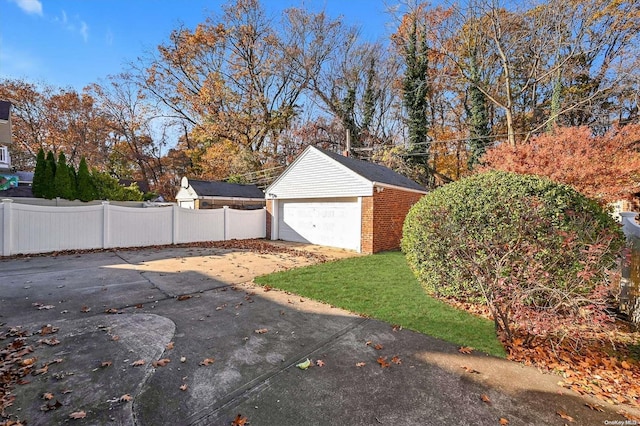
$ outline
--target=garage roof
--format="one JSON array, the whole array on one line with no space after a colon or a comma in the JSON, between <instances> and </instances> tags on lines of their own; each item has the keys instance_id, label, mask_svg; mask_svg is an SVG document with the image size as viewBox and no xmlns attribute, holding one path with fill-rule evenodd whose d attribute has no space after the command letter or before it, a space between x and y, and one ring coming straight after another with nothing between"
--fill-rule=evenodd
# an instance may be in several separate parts
<instances>
[{"instance_id":1,"label":"garage roof","mask_svg":"<svg viewBox=\"0 0 640 426\"><path fill-rule=\"evenodd\" d=\"M317 149L334 160L370 181L373 182L426 192L425 188L412 180L384 166L377 164L345 156L329 151L315 147Z\"/></svg>"},{"instance_id":2,"label":"garage roof","mask_svg":"<svg viewBox=\"0 0 640 426\"><path fill-rule=\"evenodd\" d=\"M255 185L239 184L217 181L213 181L193 180L189 179L188 184L194 189L198 196L203 197L218 197L241 198L246 198L263 199L264 195L263 191Z\"/></svg>"}]
</instances>

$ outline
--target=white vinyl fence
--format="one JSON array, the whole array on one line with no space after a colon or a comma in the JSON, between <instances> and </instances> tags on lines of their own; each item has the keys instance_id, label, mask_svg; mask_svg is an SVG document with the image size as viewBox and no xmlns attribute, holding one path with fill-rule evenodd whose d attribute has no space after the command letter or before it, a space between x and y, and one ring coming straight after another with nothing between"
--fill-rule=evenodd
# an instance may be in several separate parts
<instances>
[{"instance_id":1,"label":"white vinyl fence","mask_svg":"<svg viewBox=\"0 0 640 426\"><path fill-rule=\"evenodd\" d=\"M0 256L19 254L42 253L66 250L152 246L207 241L217 241L237 239L264 238L266 234L266 209L246 211L227 208L212 210L189 210L176 206L149 208L136 208L116 206L105 202L101 204L75 207L48 207L14 203L8 199L3 199L0 205Z\"/></svg>"}]
</instances>

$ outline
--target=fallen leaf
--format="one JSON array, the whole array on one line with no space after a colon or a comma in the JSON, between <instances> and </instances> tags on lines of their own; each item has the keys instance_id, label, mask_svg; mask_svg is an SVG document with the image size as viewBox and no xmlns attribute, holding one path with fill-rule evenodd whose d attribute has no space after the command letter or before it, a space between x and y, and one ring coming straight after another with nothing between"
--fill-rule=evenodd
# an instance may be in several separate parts
<instances>
[{"instance_id":1,"label":"fallen leaf","mask_svg":"<svg viewBox=\"0 0 640 426\"><path fill-rule=\"evenodd\" d=\"M401 331L403 328L403 326L401 325L393 325L392 327L392 331L397 332L397 331Z\"/></svg>"},{"instance_id":2,"label":"fallen leaf","mask_svg":"<svg viewBox=\"0 0 640 426\"><path fill-rule=\"evenodd\" d=\"M267 285L266 284L263 288L263 291L266 292L271 291L272 289L272 287Z\"/></svg>"},{"instance_id":3,"label":"fallen leaf","mask_svg":"<svg viewBox=\"0 0 640 426\"><path fill-rule=\"evenodd\" d=\"M54 395L52 393L48 392L47 392L42 395L42 398L46 400L50 400L54 398Z\"/></svg>"},{"instance_id":4,"label":"fallen leaf","mask_svg":"<svg viewBox=\"0 0 640 426\"><path fill-rule=\"evenodd\" d=\"M135 361L130 365L133 366L141 366L145 364L146 362L146 361L142 359L138 359L140 360Z\"/></svg>"},{"instance_id":5,"label":"fallen leaf","mask_svg":"<svg viewBox=\"0 0 640 426\"><path fill-rule=\"evenodd\" d=\"M177 300L180 301L184 301L189 299L192 298L192 295L181 295L177 297Z\"/></svg>"},{"instance_id":6,"label":"fallen leaf","mask_svg":"<svg viewBox=\"0 0 640 426\"><path fill-rule=\"evenodd\" d=\"M29 366L33 364L37 361L37 358L33 357L35 358L27 358L23 360L22 361L22 365L25 366Z\"/></svg>"},{"instance_id":7,"label":"fallen leaf","mask_svg":"<svg viewBox=\"0 0 640 426\"><path fill-rule=\"evenodd\" d=\"M482 394L480 398L481 398L482 401L490 405L492 403L490 398L486 394Z\"/></svg>"},{"instance_id":8,"label":"fallen leaf","mask_svg":"<svg viewBox=\"0 0 640 426\"><path fill-rule=\"evenodd\" d=\"M470 354L473 350L473 348L464 346L460 347L457 351L463 354Z\"/></svg>"},{"instance_id":9,"label":"fallen leaf","mask_svg":"<svg viewBox=\"0 0 640 426\"><path fill-rule=\"evenodd\" d=\"M505 418L500 418L499 420L499 424L503 426L508 425L510 421Z\"/></svg>"},{"instance_id":10,"label":"fallen leaf","mask_svg":"<svg viewBox=\"0 0 640 426\"><path fill-rule=\"evenodd\" d=\"M257 334L264 334L268 332L268 329L264 328L260 329L257 329L253 331Z\"/></svg>"},{"instance_id":11,"label":"fallen leaf","mask_svg":"<svg viewBox=\"0 0 640 426\"><path fill-rule=\"evenodd\" d=\"M180 386L180 390L185 391L187 390L188 386L187 384L183 384Z\"/></svg>"},{"instance_id":12,"label":"fallen leaf","mask_svg":"<svg viewBox=\"0 0 640 426\"><path fill-rule=\"evenodd\" d=\"M362 367L366 365L366 363L364 362L359 362L355 364L357 368L358 367Z\"/></svg>"},{"instance_id":13,"label":"fallen leaf","mask_svg":"<svg viewBox=\"0 0 640 426\"><path fill-rule=\"evenodd\" d=\"M142 304L136 304L135 307L137 309L141 309L145 306Z\"/></svg>"},{"instance_id":14,"label":"fallen leaf","mask_svg":"<svg viewBox=\"0 0 640 426\"><path fill-rule=\"evenodd\" d=\"M82 419L86 418L86 412L84 411L78 411L70 414L69 417L72 419Z\"/></svg>"},{"instance_id":15,"label":"fallen leaf","mask_svg":"<svg viewBox=\"0 0 640 426\"><path fill-rule=\"evenodd\" d=\"M49 364L45 365L41 368L37 369L31 373L33 374L31 375L37 375L46 374L48 371L48 365Z\"/></svg>"},{"instance_id":16,"label":"fallen leaf","mask_svg":"<svg viewBox=\"0 0 640 426\"><path fill-rule=\"evenodd\" d=\"M118 310L115 308L109 308L104 311L104 312L110 314L114 314L118 313Z\"/></svg>"},{"instance_id":17,"label":"fallen leaf","mask_svg":"<svg viewBox=\"0 0 640 426\"><path fill-rule=\"evenodd\" d=\"M322 367L325 366L325 362L322 360L316 360L316 364L318 367Z\"/></svg>"},{"instance_id":18,"label":"fallen leaf","mask_svg":"<svg viewBox=\"0 0 640 426\"><path fill-rule=\"evenodd\" d=\"M212 358L205 358L204 360L200 362L200 365L205 366L207 366L214 363L216 361Z\"/></svg>"},{"instance_id":19,"label":"fallen leaf","mask_svg":"<svg viewBox=\"0 0 640 426\"><path fill-rule=\"evenodd\" d=\"M91 311L91 308L87 306L83 306L80 311L83 313L86 313Z\"/></svg>"},{"instance_id":20,"label":"fallen leaf","mask_svg":"<svg viewBox=\"0 0 640 426\"><path fill-rule=\"evenodd\" d=\"M462 366L463 369L467 372L473 374L480 374L480 372L472 368L466 366Z\"/></svg>"},{"instance_id":21,"label":"fallen leaf","mask_svg":"<svg viewBox=\"0 0 640 426\"><path fill-rule=\"evenodd\" d=\"M376 344L374 347L375 350L381 350L385 347L381 344Z\"/></svg>"},{"instance_id":22,"label":"fallen leaf","mask_svg":"<svg viewBox=\"0 0 640 426\"><path fill-rule=\"evenodd\" d=\"M401 359L397 356L393 356L391 360L392 363L393 361L393 363L398 365L402 364L402 363Z\"/></svg>"},{"instance_id":23,"label":"fallen leaf","mask_svg":"<svg viewBox=\"0 0 640 426\"><path fill-rule=\"evenodd\" d=\"M119 341L119 339L120 339L118 335L113 335L111 338L112 341Z\"/></svg>"},{"instance_id":24,"label":"fallen leaf","mask_svg":"<svg viewBox=\"0 0 640 426\"><path fill-rule=\"evenodd\" d=\"M58 339L54 338L50 339L41 339L37 342L42 343L43 343L49 346L54 346L60 344L60 342Z\"/></svg>"},{"instance_id":25,"label":"fallen leaf","mask_svg":"<svg viewBox=\"0 0 640 426\"><path fill-rule=\"evenodd\" d=\"M387 358L382 356L377 359L377 362L380 364L381 368L385 368L390 367L390 363L388 361L387 363Z\"/></svg>"},{"instance_id":26,"label":"fallen leaf","mask_svg":"<svg viewBox=\"0 0 640 426\"><path fill-rule=\"evenodd\" d=\"M40 333L42 335L51 334L56 332L60 329L49 324L47 324L41 328Z\"/></svg>"},{"instance_id":27,"label":"fallen leaf","mask_svg":"<svg viewBox=\"0 0 640 426\"><path fill-rule=\"evenodd\" d=\"M304 370L308 369L311 365L311 362L307 357L306 361L300 363L295 366L299 368L303 370Z\"/></svg>"},{"instance_id":28,"label":"fallen leaf","mask_svg":"<svg viewBox=\"0 0 640 426\"><path fill-rule=\"evenodd\" d=\"M231 426L244 426L249 424L247 418L242 416L241 414L238 414L235 419L231 422Z\"/></svg>"},{"instance_id":29,"label":"fallen leaf","mask_svg":"<svg viewBox=\"0 0 640 426\"><path fill-rule=\"evenodd\" d=\"M364 343L368 346L370 346L372 343L372 341L367 341Z\"/></svg>"},{"instance_id":30,"label":"fallen leaf","mask_svg":"<svg viewBox=\"0 0 640 426\"><path fill-rule=\"evenodd\" d=\"M153 367L163 367L170 362L170 359L166 358L165 358L155 361L152 362Z\"/></svg>"},{"instance_id":31,"label":"fallen leaf","mask_svg":"<svg viewBox=\"0 0 640 426\"><path fill-rule=\"evenodd\" d=\"M102 368L111 366L112 365L112 361L103 361L101 364L101 366Z\"/></svg>"},{"instance_id":32,"label":"fallen leaf","mask_svg":"<svg viewBox=\"0 0 640 426\"><path fill-rule=\"evenodd\" d=\"M600 408L602 407L597 406L587 403L585 403L585 407L586 406L592 410L600 412L604 412L604 409Z\"/></svg>"},{"instance_id":33,"label":"fallen leaf","mask_svg":"<svg viewBox=\"0 0 640 426\"><path fill-rule=\"evenodd\" d=\"M574 422L574 419L565 412L561 410L559 410L555 413L565 420L569 421L570 422Z\"/></svg>"},{"instance_id":34,"label":"fallen leaf","mask_svg":"<svg viewBox=\"0 0 640 426\"><path fill-rule=\"evenodd\" d=\"M166 350L170 350L174 349L174 342L170 342L165 346Z\"/></svg>"}]
</instances>

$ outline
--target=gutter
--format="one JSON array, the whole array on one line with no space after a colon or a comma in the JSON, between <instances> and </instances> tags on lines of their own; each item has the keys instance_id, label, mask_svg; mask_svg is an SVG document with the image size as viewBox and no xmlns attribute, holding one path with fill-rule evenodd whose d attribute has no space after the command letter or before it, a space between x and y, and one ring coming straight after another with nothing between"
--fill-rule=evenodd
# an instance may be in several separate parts
<instances>
[{"instance_id":1,"label":"gutter","mask_svg":"<svg viewBox=\"0 0 640 426\"><path fill-rule=\"evenodd\" d=\"M373 181L373 187L379 187L386 188L395 189L408 192L420 193L421 194L426 194L429 192L426 190L420 190L409 188L393 185L377 182Z\"/></svg>"}]
</instances>

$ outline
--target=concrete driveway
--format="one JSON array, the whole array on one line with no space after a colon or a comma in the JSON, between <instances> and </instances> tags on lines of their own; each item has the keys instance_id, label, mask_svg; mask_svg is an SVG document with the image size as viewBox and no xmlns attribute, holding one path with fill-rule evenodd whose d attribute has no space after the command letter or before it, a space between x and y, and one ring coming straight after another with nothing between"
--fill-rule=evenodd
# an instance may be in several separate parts
<instances>
[{"instance_id":1,"label":"concrete driveway","mask_svg":"<svg viewBox=\"0 0 640 426\"><path fill-rule=\"evenodd\" d=\"M246 418L249 425L498 425L502 417L511 425L566 424L560 413L565 413L579 424L603 424L607 421L625 421L613 407L601 412L590 410L582 399L555 385L559 377L541 374L537 370L479 354L461 355L453 345L276 290L267 291L250 283L254 276L312 263L315 259L282 252L261 253L221 248L165 248L0 260L0 329L5 339L0 341L0 349L8 347L23 334L22 356L10 365L5 351L3 369L23 367L21 383L11 389L15 399L5 414L33 425L71 424L114 425L228 425ZM314 249L325 255L346 256L350 253ZM304 371L295 365L308 358L313 364ZM383 368L378 360L381 356L389 365ZM23 350L32 345L33 353Z\"/></svg>"}]
</instances>

